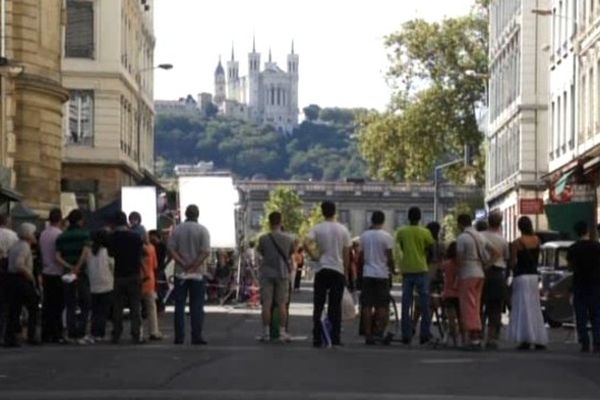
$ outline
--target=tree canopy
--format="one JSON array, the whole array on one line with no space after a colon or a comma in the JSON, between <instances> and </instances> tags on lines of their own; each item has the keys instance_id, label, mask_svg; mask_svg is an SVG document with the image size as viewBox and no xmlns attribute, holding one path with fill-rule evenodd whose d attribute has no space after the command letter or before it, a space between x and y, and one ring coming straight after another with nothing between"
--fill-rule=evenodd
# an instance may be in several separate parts
<instances>
[{"instance_id":1,"label":"tree canopy","mask_svg":"<svg viewBox=\"0 0 600 400\"><path fill-rule=\"evenodd\" d=\"M386 37L385 44L389 52L391 64L388 73L388 78L393 90L389 107L384 113L368 112L363 114L359 121L360 151L367 162L371 173L380 178L395 180L423 181L431 178L435 164L462 156L465 145L478 150L482 140L477 119L477 107L484 103L487 72L487 19L484 4L479 2L469 15L453 18L447 18L440 22L430 22L420 19L411 20L403 24L400 30ZM466 171L454 171L454 177L464 177Z\"/></svg>"},{"instance_id":2,"label":"tree canopy","mask_svg":"<svg viewBox=\"0 0 600 400\"><path fill-rule=\"evenodd\" d=\"M258 126L248 122L218 117L209 118L196 113L161 113L157 114L155 134L158 175L170 175L175 164L195 164L201 161L212 161L217 169L228 169L241 178L261 177L271 179L336 180L345 178L366 176L366 162L362 159L358 147L356 114L365 110L342 109L338 108L330 109L312 105L305 108L306 118L291 135L283 135L270 126Z\"/></svg>"}]
</instances>

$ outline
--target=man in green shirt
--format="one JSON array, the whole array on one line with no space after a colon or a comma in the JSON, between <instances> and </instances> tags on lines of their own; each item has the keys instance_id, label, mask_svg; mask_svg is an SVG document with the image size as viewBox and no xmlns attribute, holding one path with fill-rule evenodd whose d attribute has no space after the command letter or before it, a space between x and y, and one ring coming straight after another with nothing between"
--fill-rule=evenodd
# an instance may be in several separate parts
<instances>
[{"instance_id":1,"label":"man in green shirt","mask_svg":"<svg viewBox=\"0 0 600 400\"><path fill-rule=\"evenodd\" d=\"M429 311L429 291L427 253L429 247L434 244L434 240L429 230L419 225L421 214L419 207L411 207L408 212L409 225L401 228L396 232L396 242L402 253L400 267L403 278L402 287L402 315L401 320L402 342L410 345L413 334L413 325L410 311L413 304L413 293L416 287L418 294L421 313L420 340L421 345L427 343L431 339L430 329L431 317Z\"/></svg>"}]
</instances>

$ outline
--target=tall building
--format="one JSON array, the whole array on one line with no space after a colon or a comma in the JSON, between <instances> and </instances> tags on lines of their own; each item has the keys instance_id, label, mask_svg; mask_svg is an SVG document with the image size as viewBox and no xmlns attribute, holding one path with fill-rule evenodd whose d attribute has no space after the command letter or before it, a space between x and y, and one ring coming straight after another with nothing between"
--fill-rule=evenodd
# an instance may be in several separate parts
<instances>
[{"instance_id":1,"label":"tall building","mask_svg":"<svg viewBox=\"0 0 600 400\"><path fill-rule=\"evenodd\" d=\"M76 194L79 205L84 208L105 205L119 196L121 186L133 185L147 178L152 178L154 157L154 134L153 83L155 38L153 28L153 0L67 0L66 5L66 22L63 67L63 82L69 91L69 101L65 109L64 132L63 172L62 191Z\"/></svg>"},{"instance_id":2,"label":"tall building","mask_svg":"<svg viewBox=\"0 0 600 400\"><path fill-rule=\"evenodd\" d=\"M22 195L22 199L26 205L41 215L60 204L60 191L63 105L69 96L61 83L62 22L63 0L16 0L0 2L1 21L5 23L2 29L0 63L1 106L0 119L0 203L15 197L10 193L13 188Z\"/></svg>"},{"instance_id":3,"label":"tall building","mask_svg":"<svg viewBox=\"0 0 600 400\"><path fill-rule=\"evenodd\" d=\"M545 185L542 179L548 169L547 135L548 121L547 113L548 103L548 54L544 47L550 42L549 18L531 12L537 8L543 9L549 7L550 0L493 0L490 5L489 22L490 44L489 57L490 61L489 98L489 126L487 142L488 157L486 169L486 201L489 208L502 210L505 218L505 234L510 240L517 235L516 221L520 215L530 213L536 229L546 229L546 222L542 209L534 210L522 208L523 201L537 201L543 198Z\"/></svg>"},{"instance_id":4,"label":"tall building","mask_svg":"<svg viewBox=\"0 0 600 400\"><path fill-rule=\"evenodd\" d=\"M261 54L256 51L256 47L254 42L252 52L248 54L248 72L246 76L240 76L240 63L236 60L234 51L232 48L231 58L226 65L226 71L220 59L215 72L215 84L214 101L224 115L234 118L238 118L253 121L260 124L268 124L273 126L283 133L289 133L298 125L298 112L299 56L295 53L293 41L291 51L287 58L287 70L282 70L273 59L270 49L267 63L261 71Z\"/></svg>"}]
</instances>

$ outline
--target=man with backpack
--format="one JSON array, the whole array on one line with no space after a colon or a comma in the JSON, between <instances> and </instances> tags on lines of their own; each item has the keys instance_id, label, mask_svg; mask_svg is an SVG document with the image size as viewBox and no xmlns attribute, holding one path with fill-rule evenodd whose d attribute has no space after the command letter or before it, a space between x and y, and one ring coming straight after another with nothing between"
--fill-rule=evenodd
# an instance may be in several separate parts
<instances>
[{"instance_id":1,"label":"man with backpack","mask_svg":"<svg viewBox=\"0 0 600 400\"><path fill-rule=\"evenodd\" d=\"M261 341L269 341L273 304L278 305L279 321L279 339L288 343L291 339L286 329L288 316L287 305L290 293L290 275L292 271L291 257L294 252L294 239L282 231L282 214L276 211L269 214L268 218L270 227L270 232L263 235L259 238L257 250L261 257L261 262L259 270L262 310L263 333Z\"/></svg>"}]
</instances>

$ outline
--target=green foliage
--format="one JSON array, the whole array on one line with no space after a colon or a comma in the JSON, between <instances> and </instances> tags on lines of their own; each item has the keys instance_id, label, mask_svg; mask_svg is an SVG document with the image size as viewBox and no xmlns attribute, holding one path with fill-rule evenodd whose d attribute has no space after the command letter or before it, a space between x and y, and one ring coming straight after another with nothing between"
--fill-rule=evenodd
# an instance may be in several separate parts
<instances>
[{"instance_id":1,"label":"green foliage","mask_svg":"<svg viewBox=\"0 0 600 400\"><path fill-rule=\"evenodd\" d=\"M446 244L456 240L459 233L457 221L459 214L470 214L473 218L475 210L484 207L484 199L475 199L468 202L460 202L456 204L444 218L442 224L443 240Z\"/></svg>"},{"instance_id":2,"label":"green foliage","mask_svg":"<svg viewBox=\"0 0 600 400\"><path fill-rule=\"evenodd\" d=\"M471 145L478 149L482 139L476 117L476 107L484 101L487 67L487 20L482 7L478 6L467 16L446 19L441 22L429 22L419 19L406 22L400 31L388 36L384 42L390 53L391 64L388 76L394 90L389 109L382 113L371 112L363 114L359 121L359 137L361 153L369 165L370 172L381 178L395 180L403 178L410 181L430 180L435 164L461 156L465 145ZM453 174L457 180L473 174L473 167Z\"/></svg>"},{"instance_id":3,"label":"green foliage","mask_svg":"<svg viewBox=\"0 0 600 400\"><path fill-rule=\"evenodd\" d=\"M291 189L283 187L278 187L270 192L269 200L264 205L264 215L261 224L262 227L265 232L269 230L268 216L271 212L278 211L282 214L282 225L286 231L295 235L299 233L301 226L305 220L303 212L303 202L297 192Z\"/></svg>"},{"instance_id":4,"label":"green foliage","mask_svg":"<svg viewBox=\"0 0 600 400\"><path fill-rule=\"evenodd\" d=\"M316 105L311 105L304 110L316 120L305 120L290 136L284 136L269 126L262 127L247 122L222 118L205 118L200 115L180 114L158 114L156 121L156 142L157 160L160 159L161 174L169 174L175 164L195 164L200 161L212 161L217 169L228 169L241 178L251 178L257 176L270 179L290 179L335 180L352 177L364 177L366 173L366 164L359 153L355 118L357 110L331 109L321 109ZM318 119L323 112L327 120Z\"/></svg>"},{"instance_id":5,"label":"green foliage","mask_svg":"<svg viewBox=\"0 0 600 400\"><path fill-rule=\"evenodd\" d=\"M305 116L306 120L313 122L319 119L319 117L321 109L318 105L312 104L302 109Z\"/></svg>"},{"instance_id":6,"label":"green foliage","mask_svg":"<svg viewBox=\"0 0 600 400\"><path fill-rule=\"evenodd\" d=\"M299 231L299 238L305 239L311 229L316 225L325 220L322 214L321 209L319 204L314 204L312 208L308 212L301 225Z\"/></svg>"}]
</instances>

